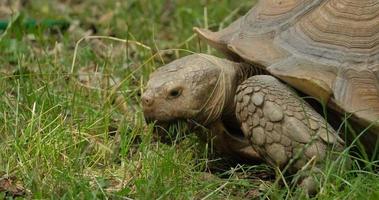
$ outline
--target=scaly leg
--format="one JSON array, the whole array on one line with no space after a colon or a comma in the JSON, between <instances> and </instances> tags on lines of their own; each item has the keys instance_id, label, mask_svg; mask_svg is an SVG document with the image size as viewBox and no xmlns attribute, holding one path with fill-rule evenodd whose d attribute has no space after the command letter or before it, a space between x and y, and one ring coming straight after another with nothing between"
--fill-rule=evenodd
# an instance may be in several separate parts
<instances>
[{"instance_id":1,"label":"scaly leg","mask_svg":"<svg viewBox=\"0 0 379 200\"><path fill-rule=\"evenodd\" d=\"M324 159L331 150L336 151L343 151L344 142L324 119L305 102L301 99L285 85L272 76L260 75L251 77L242 83L238 88L235 100L236 106L236 115L241 125L245 137L249 138L252 146L264 160L273 166L283 169L288 166L288 172L295 173L302 169L306 165L310 165L315 164L316 168L323 165ZM306 177L300 185L310 194L316 192L316 186L312 178ZM310 169L310 172L318 171L318 169Z\"/></svg>"}]
</instances>

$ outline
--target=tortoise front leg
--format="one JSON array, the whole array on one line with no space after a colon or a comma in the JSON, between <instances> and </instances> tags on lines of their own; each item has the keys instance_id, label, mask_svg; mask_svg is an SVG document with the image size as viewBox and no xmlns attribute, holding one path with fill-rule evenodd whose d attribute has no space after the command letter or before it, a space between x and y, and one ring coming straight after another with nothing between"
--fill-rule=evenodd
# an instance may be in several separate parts
<instances>
[{"instance_id":1,"label":"tortoise front leg","mask_svg":"<svg viewBox=\"0 0 379 200\"><path fill-rule=\"evenodd\" d=\"M302 169L309 162L313 162L318 166L322 166L328 153L332 151L342 151L344 143L325 120L305 102L301 99L285 85L272 76L260 75L251 77L242 83L238 88L235 100L236 106L236 116L241 125L241 128L246 138L250 139L251 145L263 159L273 166L283 169L287 167L290 173L295 173ZM304 178L301 184L308 193L312 193L316 191L316 186L312 178ZM319 171L315 168L310 171Z\"/></svg>"}]
</instances>

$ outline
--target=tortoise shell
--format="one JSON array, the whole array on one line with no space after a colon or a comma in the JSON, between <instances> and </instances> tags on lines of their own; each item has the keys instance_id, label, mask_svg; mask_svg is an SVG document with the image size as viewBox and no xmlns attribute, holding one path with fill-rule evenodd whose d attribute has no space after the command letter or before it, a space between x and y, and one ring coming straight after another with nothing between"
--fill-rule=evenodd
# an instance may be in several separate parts
<instances>
[{"instance_id":1,"label":"tortoise shell","mask_svg":"<svg viewBox=\"0 0 379 200\"><path fill-rule=\"evenodd\" d=\"M351 113L353 119L365 126L373 125L373 132L379 136L379 0L260 0L247 14L219 32L212 32L204 29L194 28L198 35L208 43L232 58L237 58L256 65L265 69L272 74L297 89L309 95L317 98L325 102L337 111Z\"/></svg>"}]
</instances>

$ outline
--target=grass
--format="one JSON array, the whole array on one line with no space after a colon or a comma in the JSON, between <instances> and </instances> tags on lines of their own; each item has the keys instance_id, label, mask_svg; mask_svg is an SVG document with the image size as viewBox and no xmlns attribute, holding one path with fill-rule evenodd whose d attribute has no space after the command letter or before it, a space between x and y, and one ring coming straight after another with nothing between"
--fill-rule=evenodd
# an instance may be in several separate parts
<instances>
[{"instance_id":1,"label":"grass","mask_svg":"<svg viewBox=\"0 0 379 200\"><path fill-rule=\"evenodd\" d=\"M260 190L275 171L264 165L231 165L212 174L205 172L221 162L209 155L206 147L193 135L181 138L174 144L165 144L155 140L152 125L145 125L139 99L149 75L154 69L191 51L216 53L197 40L192 31L192 26L209 27L215 30L223 27L246 12L255 3L240 0L176 1L155 0L103 1L99 0L81 1L36 0L10 12L14 21L0 38L0 177L6 177L25 194L17 198L50 199L240 199L250 198L291 199L306 198L295 188L275 186L270 190ZM365 161L361 165L355 164L360 159L354 159L353 169L335 171L336 167L331 165L325 172L326 181L321 182L322 190L316 198L323 199L379 199L379 176L367 166L376 166L375 161ZM25 28L21 22L26 18L44 19L51 18L68 20L72 26L67 30L39 28ZM106 39L85 39L75 47L78 41L86 35L98 35L113 36L127 41L123 42ZM169 131L172 136L184 132L183 128L173 127ZM10 192L0 191L0 197L12 198ZM71 65L76 51L75 66Z\"/></svg>"}]
</instances>

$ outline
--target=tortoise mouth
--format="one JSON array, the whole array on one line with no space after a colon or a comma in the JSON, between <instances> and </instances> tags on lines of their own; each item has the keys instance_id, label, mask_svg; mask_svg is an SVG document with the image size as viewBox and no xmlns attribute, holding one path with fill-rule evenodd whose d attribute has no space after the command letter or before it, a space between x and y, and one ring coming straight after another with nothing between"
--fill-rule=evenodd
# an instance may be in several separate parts
<instances>
[{"instance_id":1,"label":"tortoise mouth","mask_svg":"<svg viewBox=\"0 0 379 200\"><path fill-rule=\"evenodd\" d=\"M154 123L159 124L168 124L173 123L177 120L176 119L172 117L167 113L159 112L155 110L147 109L144 108L143 111L145 122L148 124Z\"/></svg>"},{"instance_id":2,"label":"tortoise mouth","mask_svg":"<svg viewBox=\"0 0 379 200\"><path fill-rule=\"evenodd\" d=\"M154 124L153 131L153 136L156 140L165 144L172 145L180 142L186 138L186 136L190 134L192 129L190 128L191 126L187 121L182 119L168 120L157 120L153 118L145 117L145 120L147 124Z\"/></svg>"},{"instance_id":3,"label":"tortoise mouth","mask_svg":"<svg viewBox=\"0 0 379 200\"><path fill-rule=\"evenodd\" d=\"M145 114L144 117L146 124L150 124L154 123L155 125L156 126L167 127L171 125L176 124L179 122L185 121L182 119L173 119L169 118L163 119L162 118L158 119L156 117L148 115Z\"/></svg>"}]
</instances>

